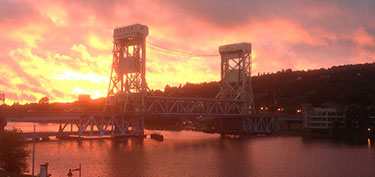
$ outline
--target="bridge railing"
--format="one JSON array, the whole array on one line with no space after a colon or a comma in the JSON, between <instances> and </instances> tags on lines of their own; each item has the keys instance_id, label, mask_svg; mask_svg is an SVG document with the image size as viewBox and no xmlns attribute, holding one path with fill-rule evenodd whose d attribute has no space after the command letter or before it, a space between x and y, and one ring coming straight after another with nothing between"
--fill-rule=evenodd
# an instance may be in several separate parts
<instances>
[{"instance_id":1,"label":"bridge railing","mask_svg":"<svg viewBox=\"0 0 375 177\"><path fill-rule=\"evenodd\" d=\"M146 115L174 116L243 116L247 113L244 110L246 103L244 100L236 100L218 99L196 98L188 98L168 97L150 96L145 97L145 111Z\"/></svg>"}]
</instances>

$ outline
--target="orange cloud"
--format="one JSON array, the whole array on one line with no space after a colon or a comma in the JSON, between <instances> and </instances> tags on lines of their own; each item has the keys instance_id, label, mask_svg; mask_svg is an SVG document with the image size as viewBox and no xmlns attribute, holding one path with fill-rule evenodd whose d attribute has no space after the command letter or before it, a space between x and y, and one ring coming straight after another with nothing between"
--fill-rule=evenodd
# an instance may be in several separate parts
<instances>
[{"instance_id":1,"label":"orange cloud","mask_svg":"<svg viewBox=\"0 0 375 177\"><path fill-rule=\"evenodd\" d=\"M353 32L351 36L352 36L353 40L357 42L360 45L362 45L375 46L375 35L371 35L366 32L363 28L362 26L361 28L359 28L354 31Z\"/></svg>"},{"instance_id":2,"label":"orange cloud","mask_svg":"<svg viewBox=\"0 0 375 177\"><path fill-rule=\"evenodd\" d=\"M18 101L24 102L34 102L47 95L53 101L69 101L77 99L78 94L87 93L95 97L106 96L112 59L112 30L117 26L129 25L135 23L141 23L149 26L150 33L147 39L147 79L150 89L163 89L166 84L177 85L189 82L194 83L219 80L220 70L220 57L204 57L184 56L159 51L150 47L153 44L170 49L199 54L218 54L218 47L224 44L240 42L251 42L253 46L253 74L260 72L275 72L284 68L301 69L328 67L333 65L363 62L373 62L375 47L374 41L375 27L371 5L362 6L357 3L333 1L331 2L310 0L302 2L297 0L267 2L269 1L199 1L179 0L166 2L157 0L153 1L134 0L118 1L68 1L64 0L52 1L15 1L5 0L0 2L0 90L6 90L8 104Z\"/></svg>"}]
</instances>

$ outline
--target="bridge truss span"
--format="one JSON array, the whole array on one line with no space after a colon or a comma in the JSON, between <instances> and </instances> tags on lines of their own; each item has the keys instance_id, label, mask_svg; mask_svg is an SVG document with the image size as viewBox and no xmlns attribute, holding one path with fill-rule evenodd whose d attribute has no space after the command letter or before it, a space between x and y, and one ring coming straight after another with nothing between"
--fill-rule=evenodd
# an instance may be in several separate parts
<instances>
[{"instance_id":1,"label":"bridge truss span","mask_svg":"<svg viewBox=\"0 0 375 177\"><path fill-rule=\"evenodd\" d=\"M257 132L271 132L279 130L278 119L272 118L265 118L260 115L256 115L253 97L251 78L251 57L252 47L251 43L240 43L224 45L219 47L219 51L221 58L221 72L220 89L215 98L184 98L153 96L147 96L149 90L146 80L146 39L149 33L148 27L140 24L133 25L115 28L113 32L113 55L107 95L103 110L99 114L83 115L63 115L59 114L53 115L14 115L4 116L7 121L44 121L59 122L60 126L57 132L53 133L49 132L39 135L44 136L50 135L63 136L77 135L82 136L144 136L144 119L152 116L159 117L169 116L172 117L205 117L199 121L208 120L207 127L209 131L225 134L247 134Z\"/></svg>"},{"instance_id":2,"label":"bridge truss span","mask_svg":"<svg viewBox=\"0 0 375 177\"><path fill-rule=\"evenodd\" d=\"M75 134L79 136L89 137L92 136L136 136L143 133L143 119L139 119L139 117L126 115L112 115L104 116L106 115L98 116L90 115L92 116L82 116L82 118L78 120L67 120L60 123L59 129L57 134L62 133L72 132L76 132Z\"/></svg>"},{"instance_id":3,"label":"bridge truss span","mask_svg":"<svg viewBox=\"0 0 375 177\"><path fill-rule=\"evenodd\" d=\"M281 130L278 122L278 118L274 117L249 117L244 119L243 127L243 131L245 132L252 133L269 133Z\"/></svg>"},{"instance_id":4,"label":"bridge truss span","mask_svg":"<svg viewBox=\"0 0 375 177\"><path fill-rule=\"evenodd\" d=\"M277 117L272 117L252 116L245 116L247 117L233 118L220 117L216 119L209 119L205 120L206 122L206 131L209 133L219 133L223 135L227 134L230 135L240 135L263 134L267 134L279 131L280 129L279 123Z\"/></svg>"},{"instance_id":5,"label":"bridge truss span","mask_svg":"<svg viewBox=\"0 0 375 177\"><path fill-rule=\"evenodd\" d=\"M222 99L218 99L196 98L184 98L168 97L150 96L146 96L145 99L145 114L148 115L173 116L235 116L244 116L246 113L243 108L246 104L246 100Z\"/></svg>"}]
</instances>

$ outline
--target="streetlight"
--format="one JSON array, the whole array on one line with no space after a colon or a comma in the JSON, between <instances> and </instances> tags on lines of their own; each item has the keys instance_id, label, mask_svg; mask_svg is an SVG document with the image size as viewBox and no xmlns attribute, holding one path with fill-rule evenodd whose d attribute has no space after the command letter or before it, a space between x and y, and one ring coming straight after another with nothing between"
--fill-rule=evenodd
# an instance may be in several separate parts
<instances>
[{"instance_id":1,"label":"streetlight","mask_svg":"<svg viewBox=\"0 0 375 177\"><path fill-rule=\"evenodd\" d=\"M73 169L71 170L70 168L68 174L67 173L68 177L72 177L73 176L72 171L79 171L79 177L81 177L81 164L79 164L79 168Z\"/></svg>"},{"instance_id":2,"label":"streetlight","mask_svg":"<svg viewBox=\"0 0 375 177\"><path fill-rule=\"evenodd\" d=\"M68 177L72 177L73 175L71 171L71 169L69 169L69 171L67 175Z\"/></svg>"}]
</instances>

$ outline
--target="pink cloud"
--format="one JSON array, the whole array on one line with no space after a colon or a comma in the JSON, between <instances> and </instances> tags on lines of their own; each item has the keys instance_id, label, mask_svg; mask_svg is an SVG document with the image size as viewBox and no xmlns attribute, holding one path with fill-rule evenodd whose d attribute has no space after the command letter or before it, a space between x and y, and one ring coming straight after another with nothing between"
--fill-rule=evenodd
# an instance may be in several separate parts
<instances>
[{"instance_id":1,"label":"pink cloud","mask_svg":"<svg viewBox=\"0 0 375 177\"><path fill-rule=\"evenodd\" d=\"M117 26L129 25L135 23L141 23L149 26L150 33L146 41L166 48L200 54L218 54L218 47L224 44L240 42L249 42L253 44L254 58L253 73L262 72L275 72L284 68L301 69L328 67L333 65L373 61L375 47L374 40L375 30L374 13L365 1L358 3L335 1L316 1L310 0L302 2L297 0L268 2L264 1L191 1L187 0L163 1L124 0L120 1L83 0L71 1L60 0L56 1L23 1L0 1L0 74L8 77L0 82L0 89L8 90L12 102L23 98L16 95L23 89L28 94L27 101L47 95L51 97L51 101L76 99L77 90L104 96L107 84L102 84L110 75L112 30ZM164 88L165 84L174 85L183 84L187 82L199 82L219 80L220 57L191 57L172 55L150 48L147 49L147 76L150 87L154 89ZM76 81L80 76L82 81ZM86 77L96 78L90 80Z\"/></svg>"}]
</instances>

